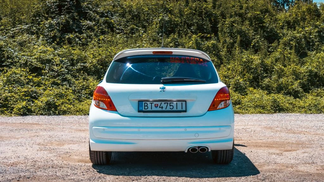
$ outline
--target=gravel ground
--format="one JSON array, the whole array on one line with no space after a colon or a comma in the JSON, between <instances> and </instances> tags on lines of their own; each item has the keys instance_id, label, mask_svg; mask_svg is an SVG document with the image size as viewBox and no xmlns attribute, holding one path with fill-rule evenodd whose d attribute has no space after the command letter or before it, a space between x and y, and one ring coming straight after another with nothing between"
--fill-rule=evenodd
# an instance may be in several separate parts
<instances>
[{"instance_id":1,"label":"gravel ground","mask_svg":"<svg viewBox=\"0 0 324 182\"><path fill-rule=\"evenodd\" d=\"M113 153L113 160L111 165L105 166L95 166L90 163L88 153L88 116L38 116L16 117L0 117L0 181L178 181L239 181L324 181L324 115L284 114L276 114L272 115L235 115L235 157L230 165L213 165L210 153L202 154L168 153L134 153Z\"/></svg>"}]
</instances>

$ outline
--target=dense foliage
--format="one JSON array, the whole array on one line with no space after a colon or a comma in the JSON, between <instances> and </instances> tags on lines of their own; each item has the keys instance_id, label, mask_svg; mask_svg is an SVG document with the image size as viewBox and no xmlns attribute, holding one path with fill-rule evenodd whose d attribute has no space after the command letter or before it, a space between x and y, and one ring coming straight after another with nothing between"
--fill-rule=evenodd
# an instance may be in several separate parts
<instances>
[{"instance_id":1,"label":"dense foliage","mask_svg":"<svg viewBox=\"0 0 324 182\"><path fill-rule=\"evenodd\" d=\"M125 48L160 47L164 28L164 47L190 48L203 50L211 56L223 82L229 86L236 113L272 113L279 112L324 113L324 4L318 5L308 1L273 0L153 0L90 0L2 0L0 4L0 115L63 114L87 114L93 91L102 78L114 55Z\"/></svg>"}]
</instances>

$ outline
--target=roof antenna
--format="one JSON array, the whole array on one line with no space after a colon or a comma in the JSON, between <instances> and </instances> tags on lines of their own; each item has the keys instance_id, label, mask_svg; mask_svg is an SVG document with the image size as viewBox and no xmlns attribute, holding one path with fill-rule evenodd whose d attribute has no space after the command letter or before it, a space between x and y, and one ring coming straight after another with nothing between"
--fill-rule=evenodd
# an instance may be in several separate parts
<instances>
[{"instance_id":1,"label":"roof antenna","mask_svg":"<svg viewBox=\"0 0 324 182\"><path fill-rule=\"evenodd\" d=\"M165 22L164 15L165 17L164 12L164 5L165 1L163 1L162 10L163 11L162 15L163 23L162 21L163 26L162 35L162 43L161 48L165 47L164 46L164 28L165 24L164 26Z\"/></svg>"},{"instance_id":2,"label":"roof antenna","mask_svg":"<svg viewBox=\"0 0 324 182\"><path fill-rule=\"evenodd\" d=\"M164 45L164 16L163 18L163 24L162 37L162 44L161 46L163 49Z\"/></svg>"}]
</instances>

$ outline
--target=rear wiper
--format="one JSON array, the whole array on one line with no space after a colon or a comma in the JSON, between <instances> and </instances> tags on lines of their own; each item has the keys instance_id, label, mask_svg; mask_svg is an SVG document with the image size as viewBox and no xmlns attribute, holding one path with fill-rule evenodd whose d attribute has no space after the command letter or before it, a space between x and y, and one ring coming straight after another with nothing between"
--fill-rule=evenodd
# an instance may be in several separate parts
<instances>
[{"instance_id":1,"label":"rear wiper","mask_svg":"<svg viewBox=\"0 0 324 182\"><path fill-rule=\"evenodd\" d=\"M172 83L187 82L206 82L206 80L194 78L188 77L164 77L161 79L161 83Z\"/></svg>"}]
</instances>

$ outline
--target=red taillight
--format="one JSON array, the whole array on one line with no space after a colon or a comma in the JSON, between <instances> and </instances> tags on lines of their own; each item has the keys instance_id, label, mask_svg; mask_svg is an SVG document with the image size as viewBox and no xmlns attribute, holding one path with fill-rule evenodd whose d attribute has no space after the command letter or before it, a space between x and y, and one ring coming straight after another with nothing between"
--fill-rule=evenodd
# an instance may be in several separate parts
<instances>
[{"instance_id":1,"label":"red taillight","mask_svg":"<svg viewBox=\"0 0 324 182\"><path fill-rule=\"evenodd\" d=\"M217 110L225 108L229 106L230 104L230 95L229 91L227 87L224 87L222 88L218 91L211 104L208 110L209 111Z\"/></svg>"},{"instance_id":2,"label":"red taillight","mask_svg":"<svg viewBox=\"0 0 324 182\"><path fill-rule=\"evenodd\" d=\"M97 86L96 90L95 90L93 95L94 105L98 108L106 110L115 111L117 111L110 97L104 88L100 86Z\"/></svg>"}]
</instances>

